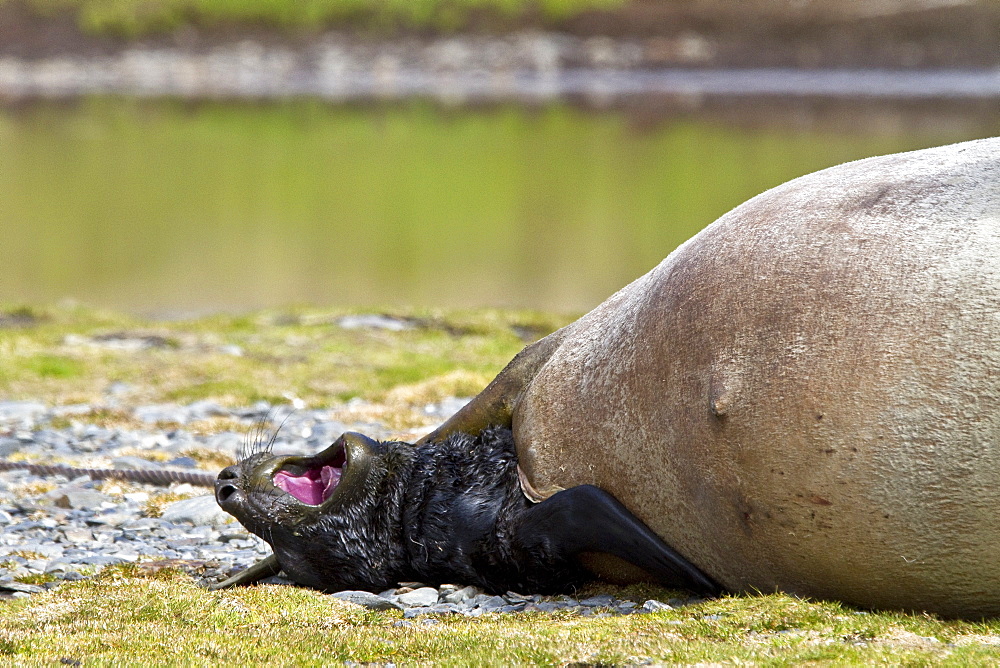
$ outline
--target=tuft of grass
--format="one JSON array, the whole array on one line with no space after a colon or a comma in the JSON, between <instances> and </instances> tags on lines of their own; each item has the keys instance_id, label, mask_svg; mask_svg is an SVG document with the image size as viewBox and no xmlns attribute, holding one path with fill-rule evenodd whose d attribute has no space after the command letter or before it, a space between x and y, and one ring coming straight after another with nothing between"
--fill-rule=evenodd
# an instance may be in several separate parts
<instances>
[{"instance_id":1,"label":"tuft of grass","mask_svg":"<svg viewBox=\"0 0 1000 668\"><path fill-rule=\"evenodd\" d=\"M440 401L448 397L469 397L479 393L492 378L482 373L474 373L463 370L453 370L413 384L396 386L386 393L385 398L388 403L416 406Z\"/></svg>"},{"instance_id":2,"label":"tuft of grass","mask_svg":"<svg viewBox=\"0 0 1000 668\"><path fill-rule=\"evenodd\" d=\"M161 450L133 448L129 447L120 449L119 456L128 457L135 457L158 463L163 463L173 458L173 454Z\"/></svg>"},{"instance_id":3,"label":"tuft of grass","mask_svg":"<svg viewBox=\"0 0 1000 668\"><path fill-rule=\"evenodd\" d=\"M171 491L153 494L143 505L142 510L143 515L147 517L161 517L165 507L171 503L184 499L191 498L194 494L183 494Z\"/></svg>"},{"instance_id":4,"label":"tuft of grass","mask_svg":"<svg viewBox=\"0 0 1000 668\"><path fill-rule=\"evenodd\" d=\"M211 470L221 470L235 463L235 459L227 453L201 447L194 447L181 451L181 456L189 457L193 459L199 464L201 468Z\"/></svg>"},{"instance_id":5,"label":"tuft of grass","mask_svg":"<svg viewBox=\"0 0 1000 668\"><path fill-rule=\"evenodd\" d=\"M126 480L110 479L99 481L95 486L96 490L115 499L120 500L125 494L140 491L141 487L137 484Z\"/></svg>"},{"instance_id":6,"label":"tuft of grass","mask_svg":"<svg viewBox=\"0 0 1000 668\"><path fill-rule=\"evenodd\" d=\"M137 419L127 410L97 407L81 415L66 416L53 418L51 426L56 429L67 428L78 422L95 425L105 428L132 429L142 428L143 423ZM83 402L92 401L97 397L97 388L87 388L84 392ZM85 373L92 373L92 369L86 369Z\"/></svg>"},{"instance_id":7,"label":"tuft of grass","mask_svg":"<svg viewBox=\"0 0 1000 668\"><path fill-rule=\"evenodd\" d=\"M52 573L34 573L14 578L16 581L25 584L38 585L42 585L47 583L56 581L58 579Z\"/></svg>"},{"instance_id":8,"label":"tuft of grass","mask_svg":"<svg viewBox=\"0 0 1000 668\"><path fill-rule=\"evenodd\" d=\"M42 378L65 379L77 377L82 373L82 366L76 361L70 358L47 354L38 354L27 359L23 362L27 370Z\"/></svg>"},{"instance_id":9,"label":"tuft of grass","mask_svg":"<svg viewBox=\"0 0 1000 668\"><path fill-rule=\"evenodd\" d=\"M34 481L36 482L18 483L14 483L10 485L11 493L21 496L40 496L56 489L58 485L49 481Z\"/></svg>"}]
</instances>

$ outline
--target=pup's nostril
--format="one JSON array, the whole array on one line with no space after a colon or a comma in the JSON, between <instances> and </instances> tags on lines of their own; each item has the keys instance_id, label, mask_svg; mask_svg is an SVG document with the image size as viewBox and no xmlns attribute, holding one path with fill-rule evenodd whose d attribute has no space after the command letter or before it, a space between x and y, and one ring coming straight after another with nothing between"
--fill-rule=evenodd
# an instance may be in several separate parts
<instances>
[{"instance_id":1,"label":"pup's nostril","mask_svg":"<svg viewBox=\"0 0 1000 668\"><path fill-rule=\"evenodd\" d=\"M224 485L219 487L216 491L216 497L218 502L220 503L224 502L230 498L237 490L236 486L230 485Z\"/></svg>"},{"instance_id":2,"label":"pup's nostril","mask_svg":"<svg viewBox=\"0 0 1000 668\"><path fill-rule=\"evenodd\" d=\"M230 480L239 477L239 472L236 466L231 466L224 469L218 474L217 478L220 480Z\"/></svg>"}]
</instances>

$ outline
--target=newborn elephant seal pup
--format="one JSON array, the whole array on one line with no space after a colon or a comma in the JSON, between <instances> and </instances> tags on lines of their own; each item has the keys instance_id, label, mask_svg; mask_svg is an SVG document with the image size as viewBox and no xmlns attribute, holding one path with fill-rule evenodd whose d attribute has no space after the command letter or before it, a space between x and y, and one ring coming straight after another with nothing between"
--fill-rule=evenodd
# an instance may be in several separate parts
<instances>
[{"instance_id":1,"label":"newborn elephant seal pup","mask_svg":"<svg viewBox=\"0 0 1000 668\"><path fill-rule=\"evenodd\" d=\"M278 457L264 451L222 471L215 485L218 504L273 547L273 560L249 575L241 574L217 587L250 581L279 567L296 583L324 590L363 589L379 591L404 581L472 583L492 592L517 591L546 592L563 591L588 577L576 558L583 552L609 553L634 564L668 585L708 594L718 590L712 582L657 537L611 496L588 484L566 489L539 504L530 503L520 488L511 430L491 427L475 438L459 433L419 448L401 442L377 442L359 434L347 433L328 449L312 457Z\"/></svg>"}]
</instances>

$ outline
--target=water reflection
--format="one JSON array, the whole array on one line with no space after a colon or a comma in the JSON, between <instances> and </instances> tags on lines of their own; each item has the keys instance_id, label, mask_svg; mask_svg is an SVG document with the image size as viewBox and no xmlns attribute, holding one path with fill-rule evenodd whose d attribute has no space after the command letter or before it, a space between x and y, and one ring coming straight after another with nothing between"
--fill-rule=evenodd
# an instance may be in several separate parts
<instances>
[{"instance_id":1,"label":"water reflection","mask_svg":"<svg viewBox=\"0 0 1000 668\"><path fill-rule=\"evenodd\" d=\"M1000 125L991 102L944 103L700 99L644 96L619 100L614 108L596 111L565 103L535 107L497 106L457 110L420 102L375 106L336 105L305 99L264 104L86 99L72 104L38 103L0 110L0 300L11 302L51 301L65 297L141 312L237 309L291 303L346 304L505 305L572 311L587 309L650 268L687 237L736 204L787 179L850 159L997 134Z\"/></svg>"}]
</instances>

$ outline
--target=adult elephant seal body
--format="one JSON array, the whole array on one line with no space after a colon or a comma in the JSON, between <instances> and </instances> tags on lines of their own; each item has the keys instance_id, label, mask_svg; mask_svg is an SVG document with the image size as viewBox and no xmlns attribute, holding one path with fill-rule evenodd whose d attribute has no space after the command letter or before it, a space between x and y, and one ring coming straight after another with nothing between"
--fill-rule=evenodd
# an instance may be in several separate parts
<instances>
[{"instance_id":1,"label":"adult elephant seal body","mask_svg":"<svg viewBox=\"0 0 1000 668\"><path fill-rule=\"evenodd\" d=\"M686 558L731 592L782 591L871 607L927 610L950 616L1000 615L1000 270L1000 138L852 162L791 181L742 204L683 245L663 262L576 322L524 350L479 397L426 440L510 420L525 488L540 497L587 482L609 492Z\"/></svg>"},{"instance_id":2,"label":"adult elephant seal body","mask_svg":"<svg viewBox=\"0 0 1000 668\"><path fill-rule=\"evenodd\" d=\"M652 270L576 322L528 347L475 399L417 446L417 460L491 432L488 426L511 427L513 465L496 487L511 504L510 484L542 503L515 508L530 540L588 551L579 540L594 509L587 491L600 488L624 505L607 516L642 521L656 533L636 550L602 532L590 544L639 564L664 555L694 583L702 573L732 592L787 592L881 608L921 609L954 616L1000 615L1000 331L1000 138L849 163L798 179L756 197L715 222ZM302 528L332 526L356 512L338 500L371 489L372 478L348 462L328 504L347 509L325 519L323 504L302 508L276 488L280 462L262 458L226 469L217 482L217 498L246 524L293 556L307 549ZM221 586L251 581L283 565L274 555ZM253 498L271 493L288 521L280 528ZM288 473L303 479L327 464L322 453ZM365 534L370 523L359 520L323 537ZM598 573L626 576L622 563L591 562ZM568 521L533 521L554 504ZM467 549L453 541L434 548L461 556ZM358 541L344 539L335 551L357 547ZM428 538L392 530L412 543ZM405 518L389 525L412 530ZM299 579L315 585L312 571ZM497 527L511 518L498 512ZM459 494L447 503L467 503Z\"/></svg>"}]
</instances>

